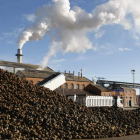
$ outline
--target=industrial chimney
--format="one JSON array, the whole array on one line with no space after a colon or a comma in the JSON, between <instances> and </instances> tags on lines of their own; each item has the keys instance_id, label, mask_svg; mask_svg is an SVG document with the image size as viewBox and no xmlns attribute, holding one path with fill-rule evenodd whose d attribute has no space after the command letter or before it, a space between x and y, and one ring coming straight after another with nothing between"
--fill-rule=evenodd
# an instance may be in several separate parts
<instances>
[{"instance_id":1,"label":"industrial chimney","mask_svg":"<svg viewBox=\"0 0 140 140\"><path fill-rule=\"evenodd\" d=\"M22 51L23 50L19 49L17 51L16 57L17 55L17 61L18 63L22 63L22 58L23 54L22 56Z\"/></svg>"}]
</instances>

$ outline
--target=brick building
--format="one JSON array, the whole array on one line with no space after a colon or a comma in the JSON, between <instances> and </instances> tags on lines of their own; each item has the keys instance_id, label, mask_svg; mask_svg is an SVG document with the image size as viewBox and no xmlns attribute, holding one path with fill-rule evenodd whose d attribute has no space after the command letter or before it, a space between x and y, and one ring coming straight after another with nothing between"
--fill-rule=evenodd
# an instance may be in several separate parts
<instances>
[{"instance_id":1,"label":"brick building","mask_svg":"<svg viewBox=\"0 0 140 140\"><path fill-rule=\"evenodd\" d=\"M140 95L136 95L136 101L138 106L140 106Z\"/></svg>"},{"instance_id":2,"label":"brick building","mask_svg":"<svg viewBox=\"0 0 140 140\"><path fill-rule=\"evenodd\" d=\"M115 85L110 89L111 91L111 95L114 96L116 95L121 97L123 99L124 107L128 107L132 106L132 107L137 105L136 98L136 90L132 88L123 86L120 86L118 89Z\"/></svg>"},{"instance_id":3,"label":"brick building","mask_svg":"<svg viewBox=\"0 0 140 140\"><path fill-rule=\"evenodd\" d=\"M18 70L16 74L17 75L18 75L22 78L28 81L34 83L32 84L36 84L40 82L46 78L51 76L57 73L58 72L50 71L46 71L32 70Z\"/></svg>"},{"instance_id":4,"label":"brick building","mask_svg":"<svg viewBox=\"0 0 140 140\"><path fill-rule=\"evenodd\" d=\"M85 90L95 95L104 96L111 96L111 91L107 88L99 84L89 84L89 85L85 87Z\"/></svg>"}]
</instances>

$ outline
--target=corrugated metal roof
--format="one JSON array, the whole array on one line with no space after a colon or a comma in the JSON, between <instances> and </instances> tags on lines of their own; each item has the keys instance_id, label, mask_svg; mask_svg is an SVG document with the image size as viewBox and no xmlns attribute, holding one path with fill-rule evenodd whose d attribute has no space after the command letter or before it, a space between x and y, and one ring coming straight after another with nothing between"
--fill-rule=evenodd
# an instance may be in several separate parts
<instances>
[{"instance_id":1,"label":"corrugated metal roof","mask_svg":"<svg viewBox=\"0 0 140 140\"><path fill-rule=\"evenodd\" d=\"M121 86L121 88L123 88L125 90L135 90L133 88Z\"/></svg>"},{"instance_id":2,"label":"corrugated metal roof","mask_svg":"<svg viewBox=\"0 0 140 140\"><path fill-rule=\"evenodd\" d=\"M20 70L17 72L20 72L26 76L26 77L39 78L43 78L43 79L48 77L54 74L60 73L58 72L53 72L47 71L33 70ZM72 74L65 74L66 78L66 81L75 81L88 82L92 82L90 80L84 77L72 76L70 75Z\"/></svg>"},{"instance_id":3,"label":"corrugated metal roof","mask_svg":"<svg viewBox=\"0 0 140 140\"><path fill-rule=\"evenodd\" d=\"M36 70L39 66L39 65L28 64L24 63L19 63L15 62L3 61L0 60L0 66L4 66L11 67L19 68L32 69ZM51 68L47 67L42 71L53 71Z\"/></svg>"},{"instance_id":4,"label":"corrugated metal roof","mask_svg":"<svg viewBox=\"0 0 140 140\"><path fill-rule=\"evenodd\" d=\"M111 91L107 88L99 84L93 84L93 86L99 89L100 90L102 91L100 92L109 92Z\"/></svg>"},{"instance_id":5,"label":"corrugated metal roof","mask_svg":"<svg viewBox=\"0 0 140 140\"><path fill-rule=\"evenodd\" d=\"M66 81L77 81L86 82L90 82L92 81L84 77L75 76L72 74L65 74L66 76Z\"/></svg>"},{"instance_id":6,"label":"corrugated metal roof","mask_svg":"<svg viewBox=\"0 0 140 140\"><path fill-rule=\"evenodd\" d=\"M57 72L42 71L37 70L39 71L36 70L20 70L17 72L21 72L25 77L38 78L44 78L42 79L49 77Z\"/></svg>"},{"instance_id":7,"label":"corrugated metal roof","mask_svg":"<svg viewBox=\"0 0 140 140\"><path fill-rule=\"evenodd\" d=\"M54 78L60 74L62 73L53 73L53 74L43 80L44 81L39 82L39 85L43 85L44 84L50 80Z\"/></svg>"}]
</instances>

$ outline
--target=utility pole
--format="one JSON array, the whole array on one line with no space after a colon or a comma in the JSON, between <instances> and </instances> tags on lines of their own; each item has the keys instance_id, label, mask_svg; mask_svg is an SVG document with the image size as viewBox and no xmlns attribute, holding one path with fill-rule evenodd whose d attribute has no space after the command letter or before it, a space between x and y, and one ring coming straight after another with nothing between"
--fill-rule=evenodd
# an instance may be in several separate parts
<instances>
[{"instance_id":1,"label":"utility pole","mask_svg":"<svg viewBox=\"0 0 140 140\"><path fill-rule=\"evenodd\" d=\"M131 70L131 71L133 75L133 88L135 88L135 70Z\"/></svg>"}]
</instances>

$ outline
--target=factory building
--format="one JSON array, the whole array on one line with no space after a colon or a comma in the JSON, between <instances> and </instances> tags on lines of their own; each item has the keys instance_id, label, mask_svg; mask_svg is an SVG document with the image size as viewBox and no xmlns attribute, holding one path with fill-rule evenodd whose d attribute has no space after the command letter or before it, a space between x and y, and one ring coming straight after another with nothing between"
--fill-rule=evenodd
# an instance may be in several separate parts
<instances>
[{"instance_id":1,"label":"factory building","mask_svg":"<svg viewBox=\"0 0 140 140\"><path fill-rule=\"evenodd\" d=\"M81 72L78 72L78 76L75 76L73 71L73 73L66 73L66 70L63 74L65 75L65 80L66 82L56 89L54 90L66 96L72 96L76 95L76 101L77 101L84 104L85 102L86 96L111 96L119 96L123 99L124 105L125 107L134 106L136 105L136 92L134 89L127 87L121 87L118 89L115 85L112 87L107 88L88 79L82 75L82 69ZM14 73L18 75L22 78L34 84L38 84L42 81L50 79L55 76L60 74L60 72L56 72L51 69L52 68L46 67L42 72L41 70L37 70L39 67L39 65L26 64L22 63L22 51L23 50L19 49L17 51L16 57L17 55L17 62L1 61L0 62L0 68L7 70Z\"/></svg>"},{"instance_id":2,"label":"factory building","mask_svg":"<svg viewBox=\"0 0 140 140\"><path fill-rule=\"evenodd\" d=\"M51 69L49 69L45 71L35 70L31 70L27 69L29 70L25 69L27 70L18 70L16 74L17 75L18 75L22 78L34 84L36 84L42 81L46 78L51 76L56 73L58 73L50 70Z\"/></svg>"},{"instance_id":3,"label":"factory building","mask_svg":"<svg viewBox=\"0 0 140 140\"><path fill-rule=\"evenodd\" d=\"M94 84L96 83L92 84L89 84L89 85L85 87L85 90L93 94L100 96L111 96L111 91L107 88L99 84Z\"/></svg>"},{"instance_id":4,"label":"factory building","mask_svg":"<svg viewBox=\"0 0 140 140\"><path fill-rule=\"evenodd\" d=\"M7 61L1 61L0 59L0 68L1 68L5 70L9 70L7 71L17 74L15 73L19 70L23 70L21 71L26 70L34 70L38 69L39 65L28 64L24 63L13 62ZM51 68L47 67L42 71L45 71L54 72Z\"/></svg>"},{"instance_id":5,"label":"factory building","mask_svg":"<svg viewBox=\"0 0 140 140\"><path fill-rule=\"evenodd\" d=\"M82 74L78 76L75 76L73 71L73 73L68 72L70 73L66 73L66 71L64 74L66 78L66 83L62 85L57 89L61 92L61 90L66 89L73 89L82 90L88 85L91 83L92 83L92 81L82 76ZM28 81L34 83L32 84L36 84L40 82L46 78L52 76L54 74L58 73L60 72L56 72L52 71L48 68L49 71L45 70L47 71L33 70L18 70L16 74L20 76L22 78L28 80Z\"/></svg>"},{"instance_id":6,"label":"factory building","mask_svg":"<svg viewBox=\"0 0 140 140\"><path fill-rule=\"evenodd\" d=\"M110 89L111 91L111 95L115 95L120 96L123 100L124 104L123 102L124 106L124 107L128 107L132 106L132 107L137 105L136 98L136 90L132 88L123 86L118 87L120 88L115 87L115 85Z\"/></svg>"}]
</instances>

